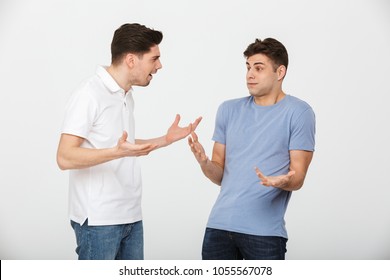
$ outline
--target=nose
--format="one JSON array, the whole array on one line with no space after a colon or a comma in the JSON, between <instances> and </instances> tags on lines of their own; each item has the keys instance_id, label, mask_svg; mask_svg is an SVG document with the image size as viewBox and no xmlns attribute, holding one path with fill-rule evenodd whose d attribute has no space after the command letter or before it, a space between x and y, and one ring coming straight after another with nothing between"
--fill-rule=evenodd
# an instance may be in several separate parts
<instances>
[{"instance_id":1,"label":"nose","mask_svg":"<svg viewBox=\"0 0 390 280\"><path fill-rule=\"evenodd\" d=\"M246 77L248 79L253 79L254 77L252 72L250 68L247 72Z\"/></svg>"},{"instance_id":2,"label":"nose","mask_svg":"<svg viewBox=\"0 0 390 280\"><path fill-rule=\"evenodd\" d=\"M160 60L157 61L156 70L158 70L162 68L162 64Z\"/></svg>"}]
</instances>

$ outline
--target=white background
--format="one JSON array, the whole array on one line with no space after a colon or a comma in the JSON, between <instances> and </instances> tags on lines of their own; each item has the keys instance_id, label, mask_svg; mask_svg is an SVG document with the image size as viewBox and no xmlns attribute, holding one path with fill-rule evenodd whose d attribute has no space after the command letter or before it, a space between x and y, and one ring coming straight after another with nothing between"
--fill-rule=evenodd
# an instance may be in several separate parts
<instances>
[{"instance_id":1,"label":"white background","mask_svg":"<svg viewBox=\"0 0 390 280\"><path fill-rule=\"evenodd\" d=\"M316 152L303 189L293 194L286 217L289 235L287 259L390 259L390 185L389 181L390 135L389 128L390 2L386 0L268 1L257 0L223 1L198 0L194 1L84 0L65 1L43 0L0 0L0 259L76 259L74 235L67 217L68 173L58 169L55 159L65 105L72 91L80 82L94 73L97 65L110 63L110 44L114 30L125 22L138 22L164 32L164 38L160 47L163 66L148 88L137 88L135 94L137 139L163 135L177 113L181 113L183 126L200 116L204 118L198 129L199 136L207 151L211 153L215 114L219 104L226 99L246 96L244 49L257 38L273 37L284 43L290 55L290 65L284 84L285 92L307 101L314 109L317 119ZM219 189L204 177L184 140L141 159L144 185L143 203L145 236L145 258L151 260L170 259L199 260L203 233L208 216Z\"/></svg>"}]
</instances>

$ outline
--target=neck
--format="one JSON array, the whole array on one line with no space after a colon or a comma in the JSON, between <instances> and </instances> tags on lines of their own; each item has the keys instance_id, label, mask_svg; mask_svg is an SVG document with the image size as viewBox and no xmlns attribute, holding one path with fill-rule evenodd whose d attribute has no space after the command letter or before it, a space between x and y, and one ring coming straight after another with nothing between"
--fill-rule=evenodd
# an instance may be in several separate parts
<instances>
[{"instance_id":1,"label":"neck","mask_svg":"<svg viewBox=\"0 0 390 280\"><path fill-rule=\"evenodd\" d=\"M254 96L254 101L257 105L266 106L270 106L275 104L282 100L285 96L285 93L281 90L273 94L271 94L259 96Z\"/></svg>"},{"instance_id":2,"label":"neck","mask_svg":"<svg viewBox=\"0 0 390 280\"><path fill-rule=\"evenodd\" d=\"M107 68L107 71L118 84L125 92L129 91L132 86L130 82L127 77L129 76L127 74L126 76L126 71L122 70L120 65L116 66L112 64Z\"/></svg>"}]
</instances>

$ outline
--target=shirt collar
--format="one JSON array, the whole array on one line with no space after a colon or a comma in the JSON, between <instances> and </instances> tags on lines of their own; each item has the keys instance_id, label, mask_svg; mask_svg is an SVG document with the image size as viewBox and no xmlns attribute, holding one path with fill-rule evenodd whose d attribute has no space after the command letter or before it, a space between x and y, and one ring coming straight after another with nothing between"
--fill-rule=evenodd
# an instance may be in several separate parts
<instances>
[{"instance_id":1,"label":"shirt collar","mask_svg":"<svg viewBox=\"0 0 390 280\"><path fill-rule=\"evenodd\" d=\"M103 83L111 93L120 93L124 94L125 93L123 89L122 89L108 72L107 69L107 67L103 66L98 66L97 71L96 69L96 74L99 76ZM131 94L133 90L130 87L130 90L125 94Z\"/></svg>"}]
</instances>

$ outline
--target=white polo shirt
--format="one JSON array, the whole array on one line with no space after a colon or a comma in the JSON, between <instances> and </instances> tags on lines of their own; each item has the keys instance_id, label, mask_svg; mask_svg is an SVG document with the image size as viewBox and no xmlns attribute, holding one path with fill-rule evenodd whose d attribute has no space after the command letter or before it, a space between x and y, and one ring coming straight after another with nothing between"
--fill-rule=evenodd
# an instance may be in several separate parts
<instances>
[{"instance_id":1,"label":"white polo shirt","mask_svg":"<svg viewBox=\"0 0 390 280\"><path fill-rule=\"evenodd\" d=\"M141 202L142 188L140 167L136 157L125 157L88 168L75 170L70 170L69 185L69 213L70 219L82 225L88 217L88 225L110 225L130 223L142 220ZM127 141L134 143L135 136L134 134L135 128L133 112L134 106L132 91L126 92L118 85L104 67L98 67L96 74L84 82L73 94L67 106L62 132L84 138L82 147L95 149L116 147L118 140L122 135L123 131L127 131L128 135Z\"/></svg>"}]
</instances>

